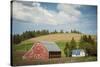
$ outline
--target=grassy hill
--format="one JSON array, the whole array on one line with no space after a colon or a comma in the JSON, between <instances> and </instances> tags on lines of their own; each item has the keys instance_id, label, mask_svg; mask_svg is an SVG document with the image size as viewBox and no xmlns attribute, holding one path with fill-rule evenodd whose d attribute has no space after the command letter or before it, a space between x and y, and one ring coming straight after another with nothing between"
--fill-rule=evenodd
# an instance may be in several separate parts
<instances>
[{"instance_id":1,"label":"grassy hill","mask_svg":"<svg viewBox=\"0 0 100 67\"><path fill-rule=\"evenodd\" d=\"M73 37L74 37L76 41L80 41L79 40L82 35L83 34L77 34L71 33L63 34L65 33L61 34L53 34L45 35L33 38L23 41L20 43L14 46L13 44L13 46L18 50L26 50L27 47L27 49L30 48L35 42L44 41L53 41L57 43L60 42L60 43L65 42L69 42L72 38ZM30 47L29 48L29 46L30 46Z\"/></svg>"},{"instance_id":2,"label":"grassy hill","mask_svg":"<svg viewBox=\"0 0 100 67\"><path fill-rule=\"evenodd\" d=\"M57 34L53 34L45 35L33 38L23 41L20 43L16 45L13 45L14 52L15 51L25 51L25 52L29 50L33 45L35 42L42 41L53 41L57 43L57 44L60 48L62 52L63 57L64 55L63 50L65 46L65 43L71 41L72 37L74 37L74 39L78 42L83 34L67 33L61 33L63 34L59 33ZM93 35L91 36L95 39L96 38L95 35Z\"/></svg>"},{"instance_id":3,"label":"grassy hill","mask_svg":"<svg viewBox=\"0 0 100 67\"><path fill-rule=\"evenodd\" d=\"M30 41L36 42L37 41L52 41L56 42L60 41L67 42L65 41L69 42L72 38L73 36L75 40L78 41L80 40L80 38L83 34L68 33L67 34L65 33L61 33L63 34L59 33L57 34L53 34L41 36L35 38L31 38Z\"/></svg>"}]
</instances>

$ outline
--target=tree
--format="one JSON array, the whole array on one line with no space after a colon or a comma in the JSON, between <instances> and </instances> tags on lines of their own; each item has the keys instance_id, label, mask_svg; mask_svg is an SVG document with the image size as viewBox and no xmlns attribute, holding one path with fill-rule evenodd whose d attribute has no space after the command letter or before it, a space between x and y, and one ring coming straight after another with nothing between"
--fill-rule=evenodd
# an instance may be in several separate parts
<instances>
[{"instance_id":1,"label":"tree","mask_svg":"<svg viewBox=\"0 0 100 67\"><path fill-rule=\"evenodd\" d=\"M80 45L79 43L80 48L84 49L88 54L90 56L97 56L97 44L94 40L89 34L89 36L83 35L80 40Z\"/></svg>"},{"instance_id":2,"label":"tree","mask_svg":"<svg viewBox=\"0 0 100 67\"><path fill-rule=\"evenodd\" d=\"M67 41L64 49L64 52L67 58L68 57L69 57L71 53L70 52L70 46L68 42Z\"/></svg>"},{"instance_id":3,"label":"tree","mask_svg":"<svg viewBox=\"0 0 100 67\"><path fill-rule=\"evenodd\" d=\"M36 30L32 31L32 37L36 37L36 32L34 31Z\"/></svg>"},{"instance_id":4,"label":"tree","mask_svg":"<svg viewBox=\"0 0 100 67\"><path fill-rule=\"evenodd\" d=\"M71 30L71 33L75 33L80 34L82 33L76 30Z\"/></svg>"},{"instance_id":5,"label":"tree","mask_svg":"<svg viewBox=\"0 0 100 67\"><path fill-rule=\"evenodd\" d=\"M88 38L87 35L83 35L83 37L82 35L80 41L83 42L88 42Z\"/></svg>"},{"instance_id":6,"label":"tree","mask_svg":"<svg viewBox=\"0 0 100 67\"><path fill-rule=\"evenodd\" d=\"M55 31L51 32L54 34L58 33L56 29Z\"/></svg>"},{"instance_id":7,"label":"tree","mask_svg":"<svg viewBox=\"0 0 100 67\"><path fill-rule=\"evenodd\" d=\"M70 43L70 48L71 50L76 48L76 40L75 42L74 37L72 37L72 39Z\"/></svg>"},{"instance_id":8,"label":"tree","mask_svg":"<svg viewBox=\"0 0 100 67\"><path fill-rule=\"evenodd\" d=\"M60 30L60 33L64 33L63 30Z\"/></svg>"},{"instance_id":9,"label":"tree","mask_svg":"<svg viewBox=\"0 0 100 67\"><path fill-rule=\"evenodd\" d=\"M73 37L69 44L67 41L64 49L64 52L66 56L66 57L70 57L71 56L71 52L72 50L77 48L77 44L75 40L74 39Z\"/></svg>"},{"instance_id":10,"label":"tree","mask_svg":"<svg viewBox=\"0 0 100 67\"><path fill-rule=\"evenodd\" d=\"M85 42L86 46L84 46L86 50L86 52L87 52L89 56L97 56L97 48L96 44L86 43Z\"/></svg>"},{"instance_id":11,"label":"tree","mask_svg":"<svg viewBox=\"0 0 100 67\"><path fill-rule=\"evenodd\" d=\"M21 42L21 38L20 35L16 34L18 35L12 35L12 44L17 44Z\"/></svg>"},{"instance_id":12,"label":"tree","mask_svg":"<svg viewBox=\"0 0 100 67\"><path fill-rule=\"evenodd\" d=\"M95 42L93 38L92 38L90 34L88 37L88 42L92 44L96 43Z\"/></svg>"},{"instance_id":13,"label":"tree","mask_svg":"<svg viewBox=\"0 0 100 67\"><path fill-rule=\"evenodd\" d=\"M69 33L67 30L65 33Z\"/></svg>"}]
</instances>

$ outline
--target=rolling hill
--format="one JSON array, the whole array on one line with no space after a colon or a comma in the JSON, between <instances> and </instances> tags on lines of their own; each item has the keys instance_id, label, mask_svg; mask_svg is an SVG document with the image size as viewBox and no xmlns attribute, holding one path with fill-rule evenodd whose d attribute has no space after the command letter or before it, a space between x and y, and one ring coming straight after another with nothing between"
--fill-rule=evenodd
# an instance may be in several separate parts
<instances>
[{"instance_id":1,"label":"rolling hill","mask_svg":"<svg viewBox=\"0 0 100 67\"><path fill-rule=\"evenodd\" d=\"M63 34L59 33L57 34L53 34L45 35L33 38L23 41L17 45L13 45L14 48L13 49L18 51L22 50L20 51L26 51L30 49L35 42L44 41L52 41L56 42L61 49L63 49L65 47L65 43L71 41L72 37L73 39L73 36L77 43L79 41L82 35L85 35L83 34L69 33L61 33ZM95 39L96 39L96 36L94 35L91 36Z\"/></svg>"},{"instance_id":2,"label":"rolling hill","mask_svg":"<svg viewBox=\"0 0 100 67\"><path fill-rule=\"evenodd\" d=\"M59 34L54 34L44 35L33 38L31 38L21 42L22 43L17 44L16 46L26 45L26 47L29 43L30 44L42 41L52 41L57 43L58 42L70 42L72 38L74 38L76 42L80 42L79 41L81 37L82 36L86 34L82 34L70 33L57 33ZM91 35L94 40L96 40L96 35Z\"/></svg>"},{"instance_id":3,"label":"rolling hill","mask_svg":"<svg viewBox=\"0 0 100 67\"><path fill-rule=\"evenodd\" d=\"M74 39L78 42L80 39L82 35L85 35L83 34L70 33L61 33L63 34L59 33L57 34L53 34L41 36L34 38L29 39L29 40L34 42L41 41L49 41L60 42L58 41L69 42L74 36ZM95 38L95 35L92 35L93 38Z\"/></svg>"},{"instance_id":4,"label":"rolling hill","mask_svg":"<svg viewBox=\"0 0 100 67\"><path fill-rule=\"evenodd\" d=\"M49 41L53 41L57 42L59 41L63 41L66 42L64 41L69 41L73 38L71 37L74 37L76 41L80 41L79 40L82 35L83 34L76 34L70 33L72 34L53 34L41 36L34 38L29 39L29 40L34 42L41 41L46 41L44 40Z\"/></svg>"}]
</instances>

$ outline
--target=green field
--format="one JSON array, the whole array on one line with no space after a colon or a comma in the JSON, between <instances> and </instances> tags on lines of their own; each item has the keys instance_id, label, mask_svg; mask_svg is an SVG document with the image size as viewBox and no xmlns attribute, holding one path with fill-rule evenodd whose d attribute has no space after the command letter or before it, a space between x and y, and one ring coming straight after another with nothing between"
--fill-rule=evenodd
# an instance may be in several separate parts
<instances>
[{"instance_id":1,"label":"green field","mask_svg":"<svg viewBox=\"0 0 100 67\"><path fill-rule=\"evenodd\" d=\"M16 45L12 45L12 47L14 51L27 51L32 47L34 43L31 41L27 40L22 42L21 43Z\"/></svg>"}]
</instances>

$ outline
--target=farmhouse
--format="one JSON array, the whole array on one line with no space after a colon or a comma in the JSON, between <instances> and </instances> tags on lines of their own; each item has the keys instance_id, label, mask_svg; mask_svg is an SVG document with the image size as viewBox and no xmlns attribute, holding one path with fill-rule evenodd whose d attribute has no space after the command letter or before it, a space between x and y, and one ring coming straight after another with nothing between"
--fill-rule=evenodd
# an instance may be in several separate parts
<instances>
[{"instance_id":1,"label":"farmhouse","mask_svg":"<svg viewBox=\"0 0 100 67\"><path fill-rule=\"evenodd\" d=\"M60 58L61 56L61 51L59 47L58 47L56 43L52 42L44 41L40 41L42 42L35 43L32 47L28 52L24 54L23 59L30 59L43 60L48 60L50 58Z\"/></svg>"},{"instance_id":2,"label":"farmhouse","mask_svg":"<svg viewBox=\"0 0 100 67\"><path fill-rule=\"evenodd\" d=\"M77 50L72 50L72 57L84 57L86 55L84 50L82 49L75 49Z\"/></svg>"}]
</instances>

